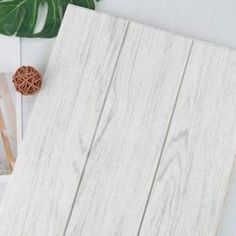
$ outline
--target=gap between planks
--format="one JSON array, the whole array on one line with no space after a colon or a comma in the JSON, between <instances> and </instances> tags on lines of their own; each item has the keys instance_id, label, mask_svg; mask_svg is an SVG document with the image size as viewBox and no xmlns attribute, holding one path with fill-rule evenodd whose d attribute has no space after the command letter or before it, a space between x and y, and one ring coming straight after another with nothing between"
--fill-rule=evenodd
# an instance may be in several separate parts
<instances>
[{"instance_id":1,"label":"gap between planks","mask_svg":"<svg viewBox=\"0 0 236 236\"><path fill-rule=\"evenodd\" d=\"M165 127L163 132L163 136L161 137L161 141L159 146L158 149L158 154L151 155L154 157L160 157L160 152L163 147L163 145L168 127L170 121L172 116L173 110L173 109L175 106L176 100L178 96L178 93L181 87L181 82L183 79L183 78L185 71L186 65L187 67L188 58L191 53L190 51L192 43L192 40L189 40L188 47L188 48L185 53L184 59L182 62L181 70L179 70L178 77L178 84L175 88L174 91L174 97L173 95L171 100L172 100L170 108L168 112L168 117L165 122ZM148 184L148 186L145 192L145 196L143 196L142 207L139 212L138 215L136 222L136 226L134 231L132 235L135 234L136 236L137 232L137 231L140 225L140 220L142 217L145 206L150 189L154 176L154 174L156 170L157 162L156 162L154 163L153 164L153 170L149 180L147 181L151 184ZM75 227L73 227L73 223L75 225L76 212L76 204L73 209L73 213L72 218L70 221L67 231L67 233L69 236L73 228L73 233L75 233ZM88 164L85 171L85 175L82 182L81 183L81 189L83 188L86 183L87 179L86 178L86 171L88 174L89 168L89 163L91 159L92 153L88 161ZM117 73L117 77L116 79L118 82L120 78L118 77L122 76L122 77L126 75L119 72L126 69L124 69L121 65ZM121 93L119 93L123 90L121 88L118 93L117 91L113 93L117 94L116 93L116 92L120 95L117 95L118 97L124 95ZM146 48L145 40L144 39L142 47L140 46L143 50ZM118 189L117 195L118 193L117 197L121 197L121 193ZM130 37L129 40L130 45L132 45L133 41L132 39L131 41L131 36ZM78 214L83 215L83 213L82 212L78 210L77 213L77 217L78 215ZM129 51L127 52L126 51L129 44L128 45L127 43L125 52L128 53L129 55ZM159 57L163 58L165 54L162 55L161 52ZM78 196L82 194L83 194L82 189L78 195ZM133 80L135 80L135 76L131 73L133 76L131 78L133 77ZM107 111L111 109L107 108L106 113L110 113ZM100 234L103 235L107 235L104 232ZM85 235L89 235L88 231L87 233L86 231ZM170 62L166 64L168 65L172 64ZM153 79L155 82L154 76L152 73ZM108 228L108 231L104 231L106 232L110 232L111 233ZM78 228L76 233L78 233L79 229ZM162 40L166 41L163 37ZM123 84L124 81L119 83ZM113 137L115 140L116 135ZM139 58L143 56L139 55ZM128 236L130 234L126 232ZM143 32L142 32L141 35L145 33ZM99 139L100 139L102 135L98 138ZM91 164L90 162L90 166L94 164ZM100 182L104 184L106 183L102 182ZM132 32L130 32L130 35L131 35ZM144 76L144 74L140 75L143 76ZM138 116L139 118L136 119L140 119L140 117ZM157 76L156 74L155 77L156 78ZM157 110L156 110L157 112L160 108ZM104 160L102 163L104 164ZM150 41L146 41L149 42L150 44ZM124 57L123 60L125 57L123 54ZM136 56L133 57L136 58ZM109 99L112 100L112 98ZM106 102L109 103L109 101ZM141 108L140 108L141 110L143 109ZM135 110L136 112L138 111L136 110ZM105 120L107 119L105 118L104 118ZM100 132L103 133L103 131ZM102 215L98 216L101 217L101 216ZM82 222L82 220L79 221ZM143 62L142 59L141 61ZM106 123L104 120L103 121ZM137 48L139 48L138 46ZM147 48L146 50L148 50ZM158 49L157 51L159 51ZM135 59L134 61L136 61ZM132 69L131 71L133 71ZM139 84L138 82L137 84ZM115 85L113 86L115 87ZM115 90L117 89L113 89ZM134 31L135 33L135 30ZM150 38L150 35L149 36ZM137 57L138 59L138 56ZM109 105L108 106L109 108ZM106 118L106 115L105 116ZM116 122L115 123L116 125ZM156 138L155 139L156 141ZM95 155L96 157L96 154ZM88 178L88 175L87 176ZM103 186L104 188L104 185ZM109 186L108 187L109 189ZM126 196L127 198L127 195ZM78 202L78 199L77 200ZM114 202L113 203L114 205ZM85 211L86 213L86 210Z\"/></svg>"},{"instance_id":2,"label":"gap between planks","mask_svg":"<svg viewBox=\"0 0 236 236\"><path fill-rule=\"evenodd\" d=\"M148 188L146 190L145 197L143 197L143 203L138 216L135 230L133 234L139 233L143 231L145 221L148 215L148 208L150 208L153 193L155 193L155 188L154 183L158 177L161 171L162 162L165 156L166 148L167 150L169 136L171 136L171 130L174 126L174 122L178 114L178 104L181 103L181 93L183 93L185 82L187 79L186 77L188 73L185 73L188 67L189 59L191 62L191 55L194 54L192 49L195 44L196 43L189 39L189 45L188 50L186 50L185 56L182 62L182 66L178 74L179 82L175 89L175 93L172 97L172 105L169 110L169 114L167 119L165 121L165 133L164 131L159 147L159 152L154 156L159 158L153 165L152 171L152 175L150 176ZM115 67L111 68L109 79L107 83L106 89L104 91L104 96L101 102L101 108L97 113L97 117L94 123L94 127L91 133L91 138L88 144L88 147L84 156L84 161L83 165L81 169L81 174L80 178L74 185L74 192L70 199L70 204L68 207L67 215L64 219L63 225L63 229L61 229L61 233L68 234L68 226L73 218L73 213L75 206L76 202L76 198L83 192L83 186L86 181L86 173L89 168L89 164L92 157L92 152L96 137L96 134L99 133L99 127L103 118L104 114L106 110L105 107L108 102L109 104L110 89L113 79L114 75L120 56L122 49L122 47L126 41L126 37L125 36L128 30L128 21L121 36L120 41L120 46L117 52L117 56L114 60L114 66ZM48 222L46 222L46 227L48 230ZM170 66L170 62L166 64ZM75 218L79 216L75 214ZM16 225L13 226L16 228ZM50 215L51 218L51 212Z\"/></svg>"},{"instance_id":3,"label":"gap between planks","mask_svg":"<svg viewBox=\"0 0 236 236\"><path fill-rule=\"evenodd\" d=\"M104 109L106 102L110 89L111 85L113 81L116 69L119 61L120 55L124 45L127 33L129 28L130 22L127 22L127 25L125 30L124 37L121 44L118 55L116 61L109 84L104 101L102 107L98 120L96 126L92 140L91 145L90 145L86 160L82 171L81 178L80 178L76 192L69 215L65 228L64 233L63 231L63 236L65 236L67 231L68 227L72 214L74 206L76 202L77 197L79 193L80 188L86 168L90 154L92 149L97 132L99 125Z\"/></svg>"},{"instance_id":4,"label":"gap between planks","mask_svg":"<svg viewBox=\"0 0 236 236\"><path fill-rule=\"evenodd\" d=\"M171 125L174 115L180 92L183 84L186 70L188 66L189 61L194 43L192 39L190 49L188 55L183 72L181 80L175 101L171 115L166 133L164 141L162 146L160 155L156 168L153 178L150 190L148 196L145 206L144 210L140 223L138 230L137 236L139 236L141 231L142 225L147 209L149 203L150 197L152 193L154 185L157 176L159 165L160 167L160 162L161 162L165 147L168 135L169 135L169 133Z\"/></svg>"}]
</instances>

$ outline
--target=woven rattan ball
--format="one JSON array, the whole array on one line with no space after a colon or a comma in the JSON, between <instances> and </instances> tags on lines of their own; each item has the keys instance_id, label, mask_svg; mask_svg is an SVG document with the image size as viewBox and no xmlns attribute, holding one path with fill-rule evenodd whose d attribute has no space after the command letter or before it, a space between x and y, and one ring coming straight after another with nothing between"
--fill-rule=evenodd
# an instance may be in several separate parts
<instances>
[{"instance_id":1,"label":"woven rattan ball","mask_svg":"<svg viewBox=\"0 0 236 236\"><path fill-rule=\"evenodd\" d=\"M24 95L32 95L39 91L41 87L42 83L42 78L40 73L34 68L30 66L23 66L18 69L17 70L13 76L13 82L15 87L17 91Z\"/></svg>"}]
</instances>

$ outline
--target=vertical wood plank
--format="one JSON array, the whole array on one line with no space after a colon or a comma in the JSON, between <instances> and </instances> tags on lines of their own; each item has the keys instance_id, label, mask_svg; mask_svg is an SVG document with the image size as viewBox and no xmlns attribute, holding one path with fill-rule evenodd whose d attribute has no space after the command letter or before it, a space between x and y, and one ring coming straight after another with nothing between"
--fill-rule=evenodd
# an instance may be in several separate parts
<instances>
[{"instance_id":1,"label":"vertical wood plank","mask_svg":"<svg viewBox=\"0 0 236 236\"><path fill-rule=\"evenodd\" d=\"M3 236L14 235L62 235L72 206L75 194L99 118L115 68L125 35L127 25L126 21L90 11L70 6L67 12L62 26L47 69L43 87L38 96L25 137L22 144L15 170L9 184L0 212L0 231Z\"/></svg>"},{"instance_id":2,"label":"vertical wood plank","mask_svg":"<svg viewBox=\"0 0 236 236\"><path fill-rule=\"evenodd\" d=\"M236 82L235 78L236 72L236 52L228 49L226 49L201 42L195 42L184 79L183 85L177 105L164 151L157 174L154 186L141 229L140 235L144 236L148 235L171 236L181 235L198 236L215 236L231 172L235 158L236 138Z\"/></svg>"},{"instance_id":3,"label":"vertical wood plank","mask_svg":"<svg viewBox=\"0 0 236 236\"><path fill-rule=\"evenodd\" d=\"M20 63L20 40L18 37L12 36L8 36L0 34L0 73L11 73L16 70Z\"/></svg>"},{"instance_id":4,"label":"vertical wood plank","mask_svg":"<svg viewBox=\"0 0 236 236\"><path fill-rule=\"evenodd\" d=\"M191 40L133 23L130 23L128 31L115 74L98 129L85 172L77 197L70 221L65 235L100 235L104 236L121 235L136 235L139 225L160 153L179 87L181 83L183 73L190 48Z\"/></svg>"},{"instance_id":5,"label":"vertical wood plank","mask_svg":"<svg viewBox=\"0 0 236 236\"><path fill-rule=\"evenodd\" d=\"M16 96L16 118L17 136L17 155L20 148L21 143L23 139L23 130L24 126L23 113L23 105L24 105L23 101L23 97L20 92L19 94L17 91ZM20 58L18 67L22 66L23 65L22 60L23 55L22 44L22 38L19 38L19 56ZM23 64L26 65L28 64Z\"/></svg>"}]
</instances>

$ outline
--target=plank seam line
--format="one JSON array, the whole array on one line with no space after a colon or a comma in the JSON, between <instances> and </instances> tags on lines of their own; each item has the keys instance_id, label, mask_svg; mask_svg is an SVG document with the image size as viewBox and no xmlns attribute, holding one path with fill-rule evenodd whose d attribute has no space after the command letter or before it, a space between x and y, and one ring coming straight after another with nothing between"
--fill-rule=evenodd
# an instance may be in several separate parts
<instances>
[{"instance_id":1,"label":"plank seam line","mask_svg":"<svg viewBox=\"0 0 236 236\"><path fill-rule=\"evenodd\" d=\"M158 161L157 164L152 181L151 186L149 191L148 196L141 219L137 234L137 236L139 236L141 231L142 226L147 209L150 199L151 195L153 191L154 185L157 175L158 171L161 161L164 151L167 140L171 126L174 115L179 97L183 83L185 75L189 62L194 42L192 39L189 51L181 78L181 81L178 90L175 100L171 115L168 125L166 133L163 144L161 150L160 156Z\"/></svg>"},{"instance_id":2,"label":"plank seam line","mask_svg":"<svg viewBox=\"0 0 236 236\"><path fill-rule=\"evenodd\" d=\"M20 127L17 127L21 129L20 130L16 132L20 132L20 141L22 144L23 138L23 130L24 126L23 119L23 99L21 94L19 94L20 106L21 107L17 109L20 109L19 116L20 114ZM22 42L22 38L19 38L19 42L20 54L20 67L22 66L23 62L23 57ZM20 150L17 150L17 155L19 151ZM16 146L19 147L19 145Z\"/></svg>"},{"instance_id":3,"label":"plank seam line","mask_svg":"<svg viewBox=\"0 0 236 236\"><path fill-rule=\"evenodd\" d=\"M72 215L76 200L78 196L81 184L83 180L84 175L86 170L87 164L92 150L95 139L98 129L101 119L109 93L111 86L115 76L115 74L120 57L125 41L128 31L130 23L128 20L127 23L124 34L123 39L121 43L117 58L114 67L109 84L107 90L100 114L96 125L94 133L92 139L87 156L85 162L81 175L81 177L78 184L71 208L66 224L63 234L63 236L65 236L67 232L68 228Z\"/></svg>"}]
</instances>

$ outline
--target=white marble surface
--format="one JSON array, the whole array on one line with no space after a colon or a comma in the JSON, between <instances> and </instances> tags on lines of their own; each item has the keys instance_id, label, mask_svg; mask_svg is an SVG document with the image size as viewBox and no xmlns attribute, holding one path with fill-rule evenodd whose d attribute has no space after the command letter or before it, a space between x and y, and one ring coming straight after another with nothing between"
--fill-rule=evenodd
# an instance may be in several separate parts
<instances>
[{"instance_id":1,"label":"white marble surface","mask_svg":"<svg viewBox=\"0 0 236 236\"><path fill-rule=\"evenodd\" d=\"M213 42L233 48L236 48L236 0L200 0L196 1L192 0L149 0L145 1L141 0L101 0L97 5L97 10L113 14L146 24L182 34L186 36ZM21 39L21 64L29 64L38 68L43 72L45 68L51 49L53 45L54 39ZM222 220L222 224L219 228L219 236L234 236L236 231L236 166L232 177L223 215ZM28 97L23 99L23 129L25 130L27 126L27 122L35 97ZM0 43L0 59L2 55L3 48ZM6 48L10 47L10 45L6 45Z\"/></svg>"}]
</instances>

